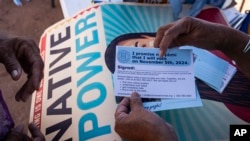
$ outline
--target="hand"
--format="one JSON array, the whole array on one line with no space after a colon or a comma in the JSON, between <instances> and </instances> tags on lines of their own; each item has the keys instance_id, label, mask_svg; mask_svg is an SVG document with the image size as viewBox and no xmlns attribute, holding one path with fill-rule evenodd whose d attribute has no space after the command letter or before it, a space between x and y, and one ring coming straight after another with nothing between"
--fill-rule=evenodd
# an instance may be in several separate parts
<instances>
[{"instance_id":1,"label":"hand","mask_svg":"<svg viewBox=\"0 0 250 141\"><path fill-rule=\"evenodd\" d=\"M241 31L231 28L227 26L202 20L200 19L189 17L185 17L173 23L165 25L159 28L157 32L156 38L154 44L155 47L159 47L161 51L160 52L160 56L164 55L169 47L176 47L184 45L190 45L194 46L208 50L219 50L221 51L230 58L235 61L242 72L250 78L250 71L249 67L250 65L249 61L250 57L249 52L244 54L243 51L246 45L249 40L249 36Z\"/></svg>"},{"instance_id":2,"label":"hand","mask_svg":"<svg viewBox=\"0 0 250 141\"><path fill-rule=\"evenodd\" d=\"M141 99L138 93L132 93L131 97L129 98L125 98L121 101L116 110L115 115L115 131L124 139L130 141L176 141L178 140L174 130L171 125L167 123L156 114L147 110L144 109L142 103Z\"/></svg>"},{"instance_id":3,"label":"hand","mask_svg":"<svg viewBox=\"0 0 250 141\"><path fill-rule=\"evenodd\" d=\"M7 136L6 141L45 141L45 137L44 136L41 132L40 130L35 124L31 123L29 125L29 130L32 136L32 138L31 138L25 134L23 132L23 126L20 126L22 125L16 127L11 130L11 131Z\"/></svg>"},{"instance_id":4,"label":"hand","mask_svg":"<svg viewBox=\"0 0 250 141\"><path fill-rule=\"evenodd\" d=\"M39 89L40 82L43 76L43 69L44 65L39 52L39 49L36 44L33 40L30 40L18 38L1 38L0 36L0 63L3 63L5 67L8 72L12 77L13 80L17 80L21 77L22 73L22 70L27 73L28 76L27 80L21 88L17 93L15 97L17 101L21 101L19 100L25 101L34 91Z\"/></svg>"},{"instance_id":5,"label":"hand","mask_svg":"<svg viewBox=\"0 0 250 141\"><path fill-rule=\"evenodd\" d=\"M217 49L221 50L229 48L234 45L238 46L241 44L246 45L249 38L248 39L247 35L239 31L224 25L219 24L210 22L196 18L190 17L185 17L173 23L162 26L158 29L156 37L154 44L155 47L159 47L164 55L168 47L175 47L185 45L192 45L201 48L209 50ZM237 35L241 37L239 38L234 36L236 36ZM234 48L233 46L231 49Z\"/></svg>"}]
</instances>

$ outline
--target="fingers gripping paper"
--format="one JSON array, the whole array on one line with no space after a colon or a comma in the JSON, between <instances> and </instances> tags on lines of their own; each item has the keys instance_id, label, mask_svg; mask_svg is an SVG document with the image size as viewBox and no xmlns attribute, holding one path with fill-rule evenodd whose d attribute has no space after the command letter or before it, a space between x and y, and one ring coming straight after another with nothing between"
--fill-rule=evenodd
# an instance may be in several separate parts
<instances>
[{"instance_id":1,"label":"fingers gripping paper","mask_svg":"<svg viewBox=\"0 0 250 141\"><path fill-rule=\"evenodd\" d=\"M113 91L113 85L112 74L105 62L105 51L109 43L116 37L125 33L140 32L156 32L158 28L162 25L172 22L173 20L172 14L169 6L165 5L156 5L124 4L99 4L90 7L81 11L71 18L65 19L48 28L41 37L40 44L41 54L44 60L45 65L44 72L44 78L38 91L32 95L32 104L31 108L30 121L38 125L45 136L47 140L57 141L58 140L92 140L115 141L122 140L114 131L114 114L116 106L115 97Z\"/></svg>"}]
</instances>

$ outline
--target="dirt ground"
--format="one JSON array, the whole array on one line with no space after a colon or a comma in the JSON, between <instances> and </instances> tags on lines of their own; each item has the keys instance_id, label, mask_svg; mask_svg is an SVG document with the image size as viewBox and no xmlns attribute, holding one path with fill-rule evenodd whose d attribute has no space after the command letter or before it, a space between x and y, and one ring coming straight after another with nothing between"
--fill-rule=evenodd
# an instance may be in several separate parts
<instances>
[{"instance_id":1,"label":"dirt ground","mask_svg":"<svg viewBox=\"0 0 250 141\"><path fill-rule=\"evenodd\" d=\"M63 14L60 5L59 0L55 0L56 7L54 8L51 7L51 0L31 0L30 2L26 2L26 0L22 0L23 4L23 7L18 7L10 0L0 0L0 31L5 31L9 33L14 35L27 37L31 38L35 40L38 45L40 37L46 28L60 20L63 19ZM0 66L0 89L1 89L5 99L13 118L16 125L21 124L27 125L29 120L30 104L30 99L26 102L15 102L15 94L22 85L26 79L26 77L24 74L17 82L12 80L8 73L6 73L5 69L1 63ZM26 126L24 132L28 132Z\"/></svg>"}]
</instances>

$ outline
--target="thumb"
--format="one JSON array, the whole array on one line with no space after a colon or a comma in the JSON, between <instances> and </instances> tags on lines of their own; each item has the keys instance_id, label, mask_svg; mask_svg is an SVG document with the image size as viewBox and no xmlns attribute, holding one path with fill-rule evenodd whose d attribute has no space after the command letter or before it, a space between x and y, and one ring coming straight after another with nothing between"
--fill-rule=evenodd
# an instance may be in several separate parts
<instances>
[{"instance_id":1,"label":"thumb","mask_svg":"<svg viewBox=\"0 0 250 141\"><path fill-rule=\"evenodd\" d=\"M17 80L21 77L22 71L21 66L17 59L13 53L10 53L6 52L8 53L3 53L5 54L0 57L0 63L1 61L4 65L7 71L11 76L13 80Z\"/></svg>"},{"instance_id":2,"label":"thumb","mask_svg":"<svg viewBox=\"0 0 250 141\"><path fill-rule=\"evenodd\" d=\"M41 132L39 127L33 123L30 123L28 127L29 127L29 130L31 134L34 139L33 141L45 141L45 138L42 132Z\"/></svg>"},{"instance_id":3,"label":"thumb","mask_svg":"<svg viewBox=\"0 0 250 141\"><path fill-rule=\"evenodd\" d=\"M130 100L130 105L131 111L138 109L144 108L143 107L142 101L140 96L137 92L133 92L131 95Z\"/></svg>"}]
</instances>

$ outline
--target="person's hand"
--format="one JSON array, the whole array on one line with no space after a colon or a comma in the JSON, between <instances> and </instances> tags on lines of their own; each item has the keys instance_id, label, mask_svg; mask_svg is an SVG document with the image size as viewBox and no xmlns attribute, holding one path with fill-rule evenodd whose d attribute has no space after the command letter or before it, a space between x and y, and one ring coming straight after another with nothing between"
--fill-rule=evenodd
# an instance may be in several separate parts
<instances>
[{"instance_id":1,"label":"person's hand","mask_svg":"<svg viewBox=\"0 0 250 141\"><path fill-rule=\"evenodd\" d=\"M172 47L176 47L184 45L190 45L208 50L219 50L223 52L227 56L236 62L241 71L250 78L250 64L248 60L250 59L250 54L249 56L250 51L247 53L243 53L244 48L249 40L249 36L246 34L240 31L224 25L210 22L203 20L191 17L185 17L173 23L162 26L158 29L155 41L154 46L160 48L160 56L163 56L166 52L168 48Z\"/></svg>"},{"instance_id":2,"label":"person's hand","mask_svg":"<svg viewBox=\"0 0 250 141\"><path fill-rule=\"evenodd\" d=\"M115 131L124 139L130 141L176 141L178 140L175 132L173 128L170 124L167 123L156 114L147 110L144 109L142 103L141 99L138 93L132 93L132 94L130 98L125 98L121 101L116 110L115 115Z\"/></svg>"},{"instance_id":3,"label":"person's hand","mask_svg":"<svg viewBox=\"0 0 250 141\"><path fill-rule=\"evenodd\" d=\"M15 97L17 101L21 101L19 100L25 101L34 91L39 89L41 78L42 80L43 74L43 69L44 65L41 57L39 49L36 44L33 40L24 39L20 38L16 38L12 37L14 38L0 38L0 63L3 63L6 69L11 76L13 80L18 80L21 76L23 71L28 74L27 75L27 80L17 93Z\"/></svg>"},{"instance_id":4,"label":"person's hand","mask_svg":"<svg viewBox=\"0 0 250 141\"><path fill-rule=\"evenodd\" d=\"M40 130L34 123L30 123L29 126L29 130L32 136L32 138L23 133L23 126L21 125L14 128L13 128L7 136L5 141L45 141L45 137L44 136L41 132Z\"/></svg>"},{"instance_id":5,"label":"person's hand","mask_svg":"<svg viewBox=\"0 0 250 141\"><path fill-rule=\"evenodd\" d=\"M157 32L154 44L155 47L159 47L162 53L160 54L165 54L166 50L170 47L176 47L184 45L192 45L201 48L209 50L217 49L220 50L232 50L236 47L242 44L244 47L247 43L248 39L249 39L247 35L239 31L224 25L210 22L196 18L190 17L184 17L177 21L160 27ZM240 37L235 37L237 35Z\"/></svg>"}]
</instances>

